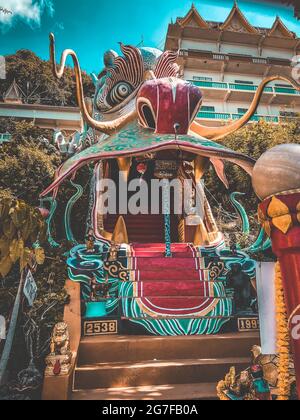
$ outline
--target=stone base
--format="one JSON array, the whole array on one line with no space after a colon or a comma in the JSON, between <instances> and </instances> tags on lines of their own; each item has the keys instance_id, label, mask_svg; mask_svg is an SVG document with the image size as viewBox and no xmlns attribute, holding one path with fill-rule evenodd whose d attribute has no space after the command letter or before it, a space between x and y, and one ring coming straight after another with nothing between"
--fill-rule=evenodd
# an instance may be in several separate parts
<instances>
[{"instance_id":1,"label":"stone base","mask_svg":"<svg viewBox=\"0 0 300 420\"><path fill-rule=\"evenodd\" d=\"M46 359L46 365L45 376L64 376L69 375L71 368L72 356L73 356L71 352L67 353L69 354L63 355L49 355Z\"/></svg>"}]
</instances>

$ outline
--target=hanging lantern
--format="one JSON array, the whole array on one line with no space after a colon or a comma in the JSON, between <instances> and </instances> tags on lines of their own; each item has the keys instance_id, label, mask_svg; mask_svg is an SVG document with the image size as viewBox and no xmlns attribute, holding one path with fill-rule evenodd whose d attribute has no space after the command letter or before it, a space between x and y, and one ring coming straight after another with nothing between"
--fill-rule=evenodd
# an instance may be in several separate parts
<instances>
[{"instance_id":1,"label":"hanging lantern","mask_svg":"<svg viewBox=\"0 0 300 420\"><path fill-rule=\"evenodd\" d=\"M147 164L143 162L142 162L138 164L136 168L138 173L142 176L144 176L148 168Z\"/></svg>"},{"instance_id":2,"label":"hanging lantern","mask_svg":"<svg viewBox=\"0 0 300 420\"><path fill-rule=\"evenodd\" d=\"M48 209L40 207L41 208L38 208L39 211L41 215L44 219L47 219L48 218L50 213Z\"/></svg>"}]
</instances>

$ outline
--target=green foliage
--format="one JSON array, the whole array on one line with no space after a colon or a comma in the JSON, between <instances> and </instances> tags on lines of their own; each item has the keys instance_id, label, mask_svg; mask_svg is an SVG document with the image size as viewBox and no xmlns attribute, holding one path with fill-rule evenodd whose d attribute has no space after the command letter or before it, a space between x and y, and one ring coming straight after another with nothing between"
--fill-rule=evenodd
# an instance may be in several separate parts
<instances>
[{"instance_id":1,"label":"green foliage","mask_svg":"<svg viewBox=\"0 0 300 420\"><path fill-rule=\"evenodd\" d=\"M2 198L0 192L0 274L3 278L7 276L15 263L19 262L20 272L30 263L35 253L35 258L38 264L43 264L44 258L42 248L37 248L34 252L31 247L38 241L42 244L46 238L46 226L39 210L27 205L24 201L7 198L7 192Z\"/></svg>"},{"instance_id":2,"label":"green foliage","mask_svg":"<svg viewBox=\"0 0 300 420\"><path fill-rule=\"evenodd\" d=\"M227 147L251 157L256 160L265 152L269 149L277 145L287 143L296 143L300 144L300 122L296 120L293 122L289 122L276 125L264 122L263 121L256 124L250 124L236 133L225 138L224 143ZM244 170L233 164L226 164L226 172L230 185L230 192L237 191L245 193L246 195L242 201L251 216L257 211L258 200L253 191L251 178ZM221 203L227 210L232 211L232 207L229 203L229 196L228 192L218 179L212 168L206 179L206 186L219 203Z\"/></svg>"},{"instance_id":3,"label":"green foliage","mask_svg":"<svg viewBox=\"0 0 300 420\"><path fill-rule=\"evenodd\" d=\"M208 196L218 221L218 224L224 233L228 245L238 243L243 247L247 247L254 243L260 229L257 217L257 210L259 201L254 192L252 186L251 177L242 169L236 165L227 163L226 166L226 173L230 186L229 192L218 178L212 167L205 178L205 184L209 192ZM291 122L286 121L278 125L262 122L247 125L244 129L240 130L236 133L225 138L224 143L227 147L251 157L257 160L263 153L277 145L288 143L295 143L300 144L300 123L298 119ZM244 206L249 216L251 228L251 232L249 236L245 238L241 235L242 226L229 199L230 193L236 191L244 193L246 195L238 199ZM273 252L269 251L264 253L259 253L252 258L265 261L274 259Z\"/></svg>"},{"instance_id":4,"label":"green foliage","mask_svg":"<svg viewBox=\"0 0 300 420\"><path fill-rule=\"evenodd\" d=\"M3 190L15 197L21 198L25 199L28 204L36 206L38 205L39 194L52 182L56 168L60 165L61 161L60 156L55 147L45 140L45 136L49 134L47 131L36 128L32 123L22 121L18 122L10 121L5 123L0 119L0 126L5 126L12 135L12 139L10 143L3 144L0 148L0 190Z\"/></svg>"},{"instance_id":5,"label":"green foliage","mask_svg":"<svg viewBox=\"0 0 300 420\"><path fill-rule=\"evenodd\" d=\"M0 84L0 96L4 96L14 79L24 94L27 103L37 103L51 105L77 106L76 95L76 89L74 71L70 68L66 68L65 74L61 80L56 80L53 75L50 62L42 60L31 51L27 50L20 50L15 54L6 56L6 63L7 79ZM84 71L82 73L84 89L86 96L92 96L94 92L94 87L91 79Z\"/></svg>"},{"instance_id":6,"label":"green foliage","mask_svg":"<svg viewBox=\"0 0 300 420\"><path fill-rule=\"evenodd\" d=\"M55 250L46 249L47 259L47 263L42 266L37 266L37 271L33 273L38 288L38 292L33 307L26 306L25 301L22 307L22 311L19 317L19 322L14 342L13 351L11 355L11 361L9 369L12 378L21 370L26 369L32 356L36 365L43 371L43 365L45 356L49 353L49 341L54 325L63 320L64 307L69 301L69 297L64 287L67 279L66 264L61 255L65 251L61 249ZM2 282L2 288L0 285L0 313L6 317L8 317L12 309L17 291L19 276L18 270L15 267ZM34 328L30 335L29 343L24 341L24 335L26 336L33 325ZM27 347L31 344L31 348Z\"/></svg>"}]
</instances>

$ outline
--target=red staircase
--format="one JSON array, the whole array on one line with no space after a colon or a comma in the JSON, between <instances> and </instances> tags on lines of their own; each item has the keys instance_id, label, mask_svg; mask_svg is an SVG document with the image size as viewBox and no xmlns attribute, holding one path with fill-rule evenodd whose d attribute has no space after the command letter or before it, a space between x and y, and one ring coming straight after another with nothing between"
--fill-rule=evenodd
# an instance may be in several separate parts
<instances>
[{"instance_id":1,"label":"red staircase","mask_svg":"<svg viewBox=\"0 0 300 420\"><path fill-rule=\"evenodd\" d=\"M126 224L129 240L132 243L140 243L142 244L150 242L163 243L164 241L164 215L123 215ZM118 215L109 215L105 222L105 229L109 232L113 232L117 221L119 217Z\"/></svg>"}]
</instances>

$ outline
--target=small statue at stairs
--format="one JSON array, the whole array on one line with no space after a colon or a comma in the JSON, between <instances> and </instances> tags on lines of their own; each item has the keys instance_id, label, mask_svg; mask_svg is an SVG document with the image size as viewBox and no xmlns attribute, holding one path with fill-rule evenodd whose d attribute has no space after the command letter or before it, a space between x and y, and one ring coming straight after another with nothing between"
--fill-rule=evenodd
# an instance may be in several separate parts
<instances>
[{"instance_id":1,"label":"small statue at stairs","mask_svg":"<svg viewBox=\"0 0 300 420\"><path fill-rule=\"evenodd\" d=\"M118 257L119 245L114 242L111 242L111 247L109 252L108 261L110 262L117 261L118 259Z\"/></svg>"},{"instance_id":2,"label":"small statue at stairs","mask_svg":"<svg viewBox=\"0 0 300 420\"><path fill-rule=\"evenodd\" d=\"M96 302L100 299L107 299L109 298L109 294L110 286L108 278L106 279L105 283L98 283L96 277L92 277L90 285L91 289L90 296L90 301L92 302Z\"/></svg>"},{"instance_id":3,"label":"small statue at stairs","mask_svg":"<svg viewBox=\"0 0 300 420\"><path fill-rule=\"evenodd\" d=\"M227 287L234 290L234 300L235 310L236 314L248 312L252 312L251 305L251 278L244 272L241 265L237 263L232 265L231 269L226 277L227 283Z\"/></svg>"},{"instance_id":4,"label":"small statue at stairs","mask_svg":"<svg viewBox=\"0 0 300 420\"><path fill-rule=\"evenodd\" d=\"M86 245L87 253L93 254L95 251L95 243L96 239L94 235L94 233L92 229L91 228L85 238L86 240Z\"/></svg>"},{"instance_id":5,"label":"small statue at stairs","mask_svg":"<svg viewBox=\"0 0 300 420\"><path fill-rule=\"evenodd\" d=\"M253 399L263 401L268 401L272 400L271 394L270 387L268 383L264 378L264 374L263 369L260 365L253 365L250 370L252 379L252 383L253 391L255 398Z\"/></svg>"},{"instance_id":6,"label":"small statue at stairs","mask_svg":"<svg viewBox=\"0 0 300 420\"><path fill-rule=\"evenodd\" d=\"M71 369L72 357L73 357L72 353L70 349L70 340L68 326L66 323L62 322L57 324L54 328L51 339L50 348L50 355L46 357L46 367L45 376L53 376L68 375Z\"/></svg>"}]
</instances>

